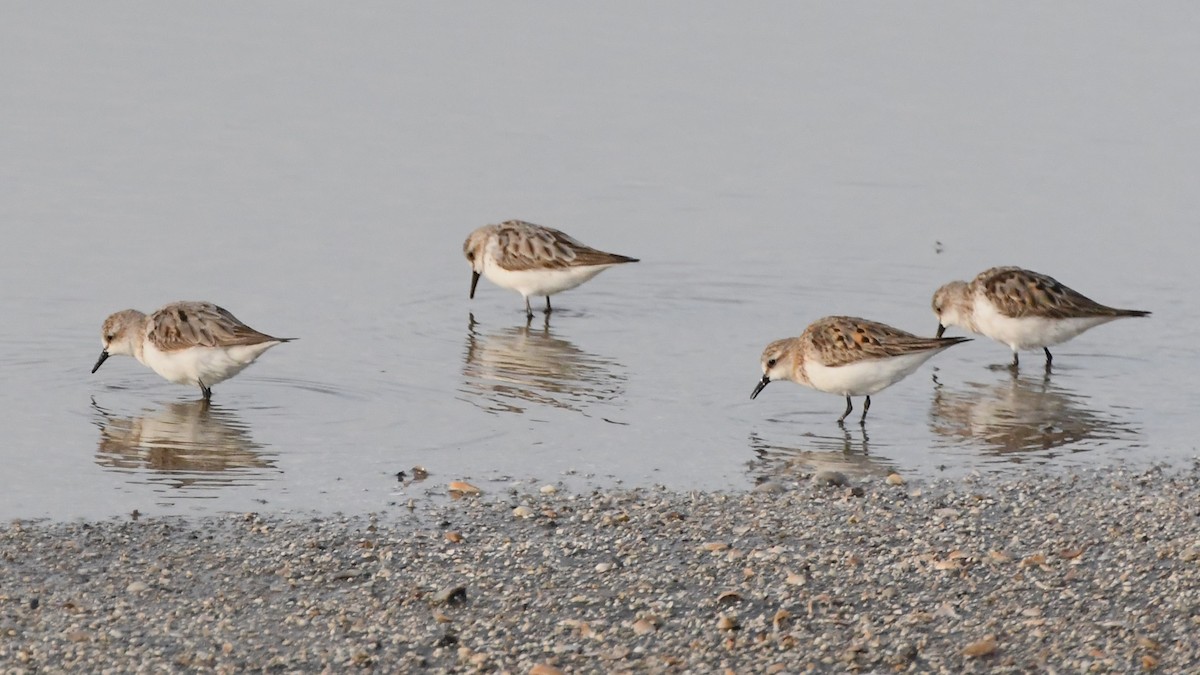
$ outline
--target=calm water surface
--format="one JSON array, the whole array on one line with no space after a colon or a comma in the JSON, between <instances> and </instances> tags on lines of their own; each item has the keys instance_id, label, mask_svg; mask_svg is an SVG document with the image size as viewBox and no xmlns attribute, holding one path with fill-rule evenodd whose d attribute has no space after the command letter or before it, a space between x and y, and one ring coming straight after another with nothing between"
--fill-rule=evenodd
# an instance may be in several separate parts
<instances>
[{"instance_id":1,"label":"calm water surface","mask_svg":"<svg viewBox=\"0 0 1200 675\"><path fill-rule=\"evenodd\" d=\"M0 26L0 222L6 239L0 250L0 459L4 466L0 516L61 518L254 510L390 510L461 478L498 492L514 480L728 490L826 465L858 473L922 476L1105 464L1193 461L1199 356L1196 264L1200 137L1200 10L1188 4L1043 6L1002 3L855 6L828 2L747 10L669 4L585 7L343 6L297 3L194 7L30 3L6 8ZM949 350L875 399L867 426L837 427L841 399L780 382L751 402L762 347L829 313L861 315L925 334L937 327L928 302L937 285L1001 263L1044 271L1105 303L1154 311L1152 319L1114 322L1059 348L1049 376L1031 352L1019 377L991 366L1009 361L1008 349L983 338ZM184 299L215 300L263 332L299 337L216 389L211 407L127 358L90 375L106 314ZM487 284L468 302L470 274L460 246L471 228L513 217L559 227L597 247L642 258L556 298L553 318L526 323L520 297ZM420 465L432 474L422 483L399 483L395 473Z\"/></svg>"}]
</instances>

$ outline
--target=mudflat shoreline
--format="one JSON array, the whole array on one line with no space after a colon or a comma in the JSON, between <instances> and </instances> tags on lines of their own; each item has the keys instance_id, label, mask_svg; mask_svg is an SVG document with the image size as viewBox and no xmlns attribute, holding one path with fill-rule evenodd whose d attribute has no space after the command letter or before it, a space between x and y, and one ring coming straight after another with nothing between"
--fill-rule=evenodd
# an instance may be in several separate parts
<instances>
[{"instance_id":1,"label":"mudflat shoreline","mask_svg":"<svg viewBox=\"0 0 1200 675\"><path fill-rule=\"evenodd\" d=\"M1113 469L901 483L899 479L796 476L745 494L618 490L572 493L533 484L456 500L429 500L375 515L303 517L262 514L63 523L13 520L0 534L0 669L11 672L204 670L222 672L267 671L590 672L1195 672L1200 663L1200 464L1187 468Z\"/></svg>"}]
</instances>

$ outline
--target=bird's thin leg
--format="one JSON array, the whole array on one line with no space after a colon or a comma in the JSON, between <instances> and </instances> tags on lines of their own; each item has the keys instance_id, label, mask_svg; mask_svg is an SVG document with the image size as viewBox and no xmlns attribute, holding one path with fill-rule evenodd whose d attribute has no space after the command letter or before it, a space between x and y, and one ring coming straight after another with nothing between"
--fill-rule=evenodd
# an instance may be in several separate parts
<instances>
[{"instance_id":1,"label":"bird's thin leg","mask_svg":"<svg viewBox=\"0 0 1200 675\"><path fill-rule=\"evenodd\" d=\"M846 395L846 408L842 416L838 420L839 423L843 423L846 418L853 410L852 404L850 396Z\"/></svg>"},{"instance_id":2,"label":"bird's thin leg","mask_svg":"<svg viewBox=\"0 0 1200 675\"><path fill-rule=\"evenodd\" d=\"M525 296L525 305L527 317L531 319L533 317L533 313L531 307L528 296Z\"/></svg>"},{"instance_id":3,"label":"bird's thin leg","mask_svg":"<svg viewBox=\"0 0 1200 675\"><path fill-rule=\"evenodd\" d=\"M550 300L550 296L548 294L545 298L546 302L544 312L546 314L550 314L552 311Z\"/></svg>"},{"instance_id":4,"label":"bird's thin leg","mask_svg":"<svg viewBox=\"0 0 1200 675\"><path fill-rule=\"evenodd\" d=\"M1053 358L1051 353L1047 347L1043 347L1046 358L1045 367L1048 372L1050 370Z\"/></svg>"},{"instance_id":5,"label":"bird's thin leg","mask_svg":"<svg viewBox=\"0 0 1200 675\"><path fill-rule=\"evenodd\" d=\"M1012 362L1009 367L1013 370L1017 370L1019 367L1019 353L1014 350L1014 357Z\"/></svg>"},{"instance_id":6,"label":"bird's thin leg","mask_svg":"<svg viewBox=\"0 0 1200 675\"><path fill-rule=\"evenodd\" d=\"M860 419L860 425L865 424L865 420L871 403L870 397L866 396L863 410L862 415Z\"/></svg>"},{"instance_id":7,"label":"bird's thin leg","mask_svg":"<svg viewBox=\"0 0 1200 675\"><path fill-rule=\"evenodd\" d=\"M205 401L209 401L212 395L212 391L210 387L205 386L202 381L197 381L201 389L203 397Z\"/></svg>"}]
</instances>

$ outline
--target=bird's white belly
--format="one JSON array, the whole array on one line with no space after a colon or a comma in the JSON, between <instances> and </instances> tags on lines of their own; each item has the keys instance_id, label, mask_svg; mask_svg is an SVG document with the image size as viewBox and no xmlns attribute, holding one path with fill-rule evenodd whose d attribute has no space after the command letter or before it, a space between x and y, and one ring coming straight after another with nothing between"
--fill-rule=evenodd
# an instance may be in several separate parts
<instances>
[{"instance_id":1,"label":"bird's white belly","mask_svg":"<svg viewBox=\"0 0 1200 675\"><path fill-rule=\"evenodd\" d=\"M487 279L498 286L516 291L525 296L547 296L571 289L587 281L612 265L600 265L545 269L535 269L514 271L505 269L494 263L485 266L483 274Z\"/></svg>"},{"instance_id":2,"label":"bird's white belly","mask_svg":"<svg viewBox=\"0 0 1200 675\"><path fill-rule=\"evenodd\" d=\"M142 362L168 381L175 383L211 387L239 373L252 363L266 350L280 343L274 342L226 347L195 347L169 352L160 351L148 341L143 345Z\"/></svg>"},{"instance_id":3,"label":"bird's white belly","mask_svg":"<svg viewBox=\"0 0 1200 675\"><path fill-rule=\"evenodd\" d=\"M1077 318L1009 317L1002 314L990 303L981 297L977 297L975 307L975 323L980 333L996 341L1007 345L1015 351L1026 349L1036 349L1056 345L1071 339L1091 328L1110 321L1117 317L1106 316Z\"/></svg>"},{"instance_id":4,"label":"bird's white belly","mask_svg":"<svg viewBox=\"0 0 1200 675\"><path fill-rule=\"evenodd\" d=\"M820 391L846 396L872 395L899 381L911 373L940 350L933 350L898 356L864 361L833 367L828 367L813 361L806 362L804 368L811 387Z\"/></svg>"}]
</instances>

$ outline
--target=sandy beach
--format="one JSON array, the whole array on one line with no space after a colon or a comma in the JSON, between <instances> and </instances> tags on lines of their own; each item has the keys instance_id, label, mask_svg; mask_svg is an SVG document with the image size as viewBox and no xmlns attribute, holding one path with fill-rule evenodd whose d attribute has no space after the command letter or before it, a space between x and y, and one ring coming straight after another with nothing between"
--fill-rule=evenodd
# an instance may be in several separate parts
<instances>
[{"instance_id":1,"label":"sandy beach","mask_svg":"<svg viewBox=\"0 0 1200 675\"><path fill-rule=\"evenodd\" d=\"M146 519L71 523L12 521L0 536L0 662L6 672L300 671L557 672L1182 672L1200 669L1200 467L1132 472L1119 469L919 482L801 473L743 494L667 492L649 489L578 494L529 483L455 500L427 499L371 516L306 517L242 514L196 519Z\"/></svg>"}]
</instances>

